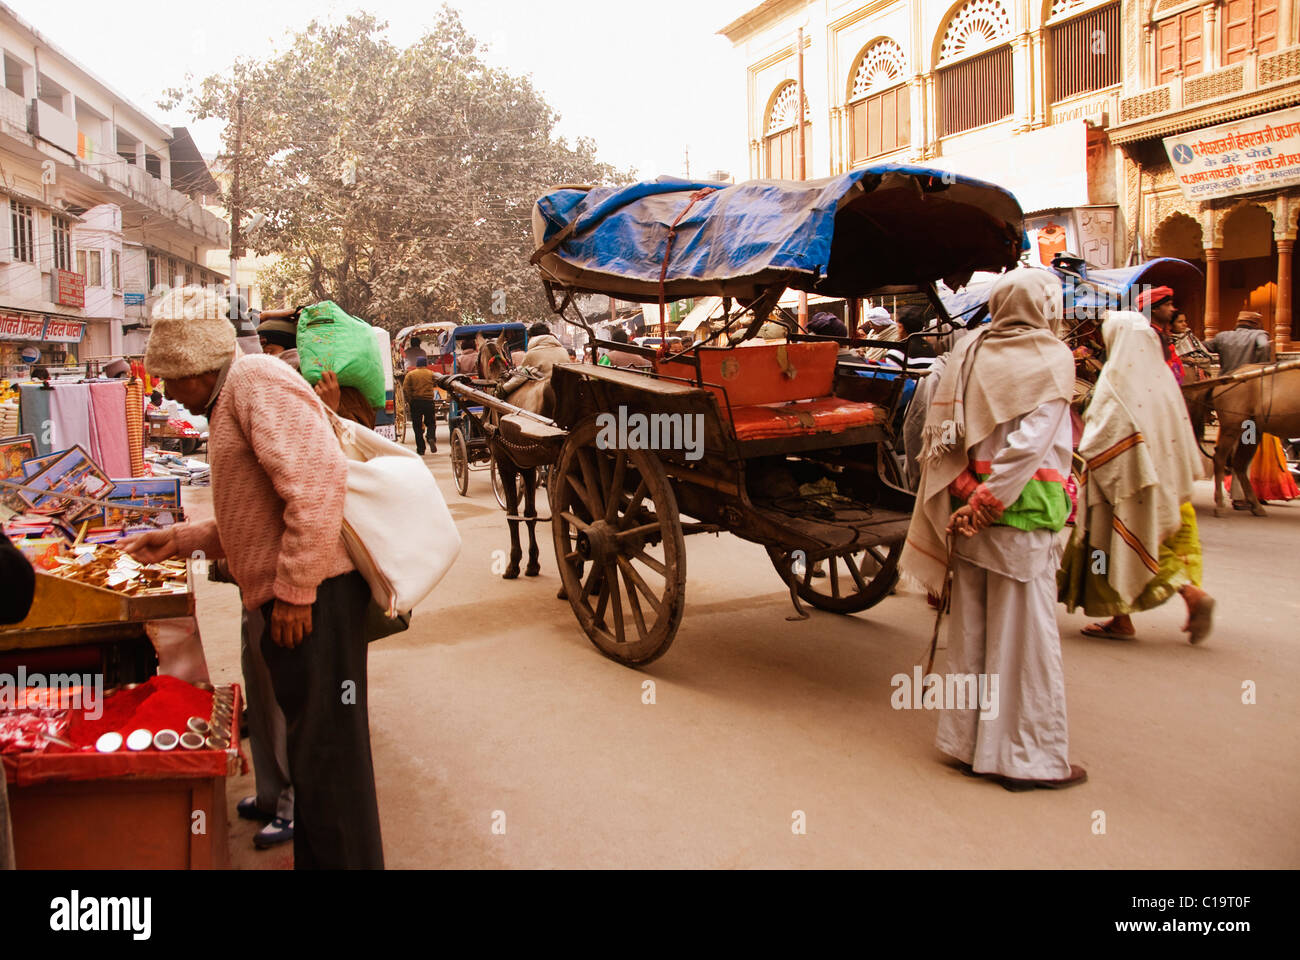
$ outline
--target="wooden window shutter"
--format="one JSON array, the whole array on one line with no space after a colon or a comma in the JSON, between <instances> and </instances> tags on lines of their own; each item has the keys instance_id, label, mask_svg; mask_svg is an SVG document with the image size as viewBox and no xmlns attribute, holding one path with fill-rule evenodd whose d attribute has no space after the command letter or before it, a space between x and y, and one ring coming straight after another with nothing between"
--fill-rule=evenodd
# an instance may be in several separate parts
<instances>
[{"instance_id":1,"label":"wooden window shutter","mask_svg":"<svg viewBox=\"0 0 1300 960\"><path fill-rule=\"evenodd\" d=\"M902 86L895 91L898 118L897 127L897 146L901 148L910 144L910 89L906 86Z\"/></svg>"},{"instance_id":2,"label":"wooden window shutter","mask_svg":"<svg viewBox=\"0 0 1300 960\"><path fill-rule=\"evenodd\" d=\"M1256 0L1254 22L1254 37L1256 50L1262 54L1274 52L1278 46L1279 10L1279 0Z\"/></svg>"},{"instance_id":3,"label":"wooden window shutter","mask_svg":"<svg viewBox=\"0 0 1300 960\"><path fill-rule=\"evenodd\" d=\"M1185 77L1199 74L1204 68L1203 21L1201 10L1199 8L1182 15L1182 67Z\"/></svg>"},{"instance_id":4,"label":"wooden window shutter","mask_svg":"<svg viewBox=\"0 0 1300 960\"><path fill-rule=\"evenodd\" d=\"M850 105L851 125L851 161L855 164L865 159L868 155L866 148L867 138L867 110L865 101L859 101Z\"/></svg>"},{"instance_id":5,"label":"wooden window shutter","mask_svg":"<svg viewBox=\"0 0 1300 960\"><path fill-rule=\"evenodd\" d=\"M1228 0L1223 4L1222 11L1223 63L1226 65L1241 62L1250 48L1253 13L1251 0Z\"/></svg>"},{"instance_id":6,"label":"wooden window shutter","mask_svg":"<svg viewBox=\"0 0 1300 960\"><path fill-rule=\"evenodd\" d=\"M896 96L894 91L889 91L882 95L881 99L882 115L882 153L893 150L898 148L898 108Z\"/></svg>"},{"instance_id":7,"label":"wooden window shutter","mask_svg":"<svg viewBox=\"0 0 1300 960\"><path fill-rule=\"evenodd\" d=\"M1156 34L1156 82L1164 82L1173 77L1180 64L1180 32L1181 22L1180 18L1172 18L1158 23Z\"/></svg>"}]
</instances>

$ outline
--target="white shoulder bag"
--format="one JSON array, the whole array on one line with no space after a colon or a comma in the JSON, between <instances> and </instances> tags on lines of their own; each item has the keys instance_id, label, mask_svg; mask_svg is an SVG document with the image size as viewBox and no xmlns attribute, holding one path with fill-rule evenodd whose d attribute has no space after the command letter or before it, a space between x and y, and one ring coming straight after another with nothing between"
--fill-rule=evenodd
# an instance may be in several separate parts
<instances>
[{"instance_id":1,"label":"white shoulder bag","mask_svg":"<svg viewBox=\"0 0 1300 960\"><path fill-rule=\"evenodd\" d=\"M452 566L461 549L461 538L433 475L418 455L361 425L343 420L331 412L330 418L349 466L343 520L343 541L350 557L369 585L375 602L391 618L409 611L422 601Z\"/></svg>"}]
</instances>

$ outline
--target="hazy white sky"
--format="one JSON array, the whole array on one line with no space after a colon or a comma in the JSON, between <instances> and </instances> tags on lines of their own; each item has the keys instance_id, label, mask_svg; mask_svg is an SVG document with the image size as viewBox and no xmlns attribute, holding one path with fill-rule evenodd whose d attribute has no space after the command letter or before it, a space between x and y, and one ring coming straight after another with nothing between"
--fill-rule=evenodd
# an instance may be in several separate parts
<instances>
[{"instance_id":1,"label":"hazy white sky","mask_svg":"<svg viewBox=\"0 0 1300 960\"><path fill-rule=\"evenodd\" d=\"M644 178L685 173L685 152L689 146L691 175L722 168L740 180L747 179L744 66L728 41L715 32L759 0L553 0L454 0L470 32L491 46L487 59L514 72L532 75L535 84L561 116L561 135L593 137L602 159L624 168L635 167ZM155 106L160 90L180 84L188 71L198 79L225 68L236 56L259 56L286 45L285 36L304 27L313 17L336 19L363 8L388 21L390 38L399 45L413 41L435 21L437 3L394 0L234 0L194 5L124 2L105 7L101 0L6 0L22 18L124 96L165 122L190 126L202 151L217 152L220 129L211 123L195 125L183 114L166 115Z\"/></svg>"}]
</instances>

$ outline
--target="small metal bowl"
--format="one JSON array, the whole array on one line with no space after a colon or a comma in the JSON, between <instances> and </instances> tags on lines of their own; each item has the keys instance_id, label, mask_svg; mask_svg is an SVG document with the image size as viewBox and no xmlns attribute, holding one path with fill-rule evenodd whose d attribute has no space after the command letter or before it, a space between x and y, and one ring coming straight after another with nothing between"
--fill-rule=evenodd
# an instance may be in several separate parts
<instances>
[{"instance_id":1,"label":"small metal bowl","mask_svg":"<svg viewBox=\"0 0 1300 960\"><path fill-rule=\"evenodd\" d=\"M121 734L115 731L111 731L101 735L96 741L95 748L99 753L110 753L118 751L123 744L124 740Z\"/></svg>"},{"instance_id":2,"label":"small metal bowl","mask_svg":"<svg viewBox=\"0 0 1300 960\"><path fill-rule=\"evenodd\" d=\"M175 749L179 742L179 735L173 730L167 729L163 729L154 734L153 741L153 746L160 751L169 751Z\"/></svg>"},{"instance_id":3,"label":"small metal bowl","mask_svg":"<svg viewBox=\"0 0 1300 960\"><path fill-rule=\"evenodd\" d=\"M203 748L205 744L205 740L204 736L191 730L180 735L179 739L179 743L182 748L186 750L195 750Z\"/></svg>"},{"instance_id":4,"label":"small metal bowl","mask_svg":"<svg viewBox=\"0 0 1300 960\"><path fill-rule=\"evenodd\" d=\"M144 728L138 728L131 733L126 739L126 744L129 750L140 751L147 749L153 742L153 732Z\"/></svg>"}]
</instances>

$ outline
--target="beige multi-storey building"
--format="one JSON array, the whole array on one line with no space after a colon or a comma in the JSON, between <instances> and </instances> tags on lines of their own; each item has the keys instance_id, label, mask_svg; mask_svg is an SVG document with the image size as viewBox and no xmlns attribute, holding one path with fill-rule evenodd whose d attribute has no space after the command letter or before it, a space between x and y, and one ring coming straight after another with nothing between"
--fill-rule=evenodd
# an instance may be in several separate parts
<instances>
[{"instance_id":1,"label":"beige multi-storey building","mask_svg":"<svg viewBox=\"0 0 1300 960\"><path fill-rule=\"evenodd\" d=\"M1021 202L1031 243L1030 256L1045 261L1064 248L1082 254L1093 267L1113 267L1159 255L1183 256L1206 268L1210 283L1206 327L1246 303L1263 310L1285 338L1290 332L1290 254L1299 204L1288 199L1300 178L1300 132L1295 147L1267 145L1258 124L1281 130L1287 117L1261 116L1300 101L1300 47L1295 47L1300 4L1293 0L950 0L766 0L722 28L746 61L750 176L798 177L798 121L804 123L804 174L824 177L873 163L919 163L987 179L1011 190ZM1164 139L1227 121L1255 117L1254 126L1230 132L1259 155L1236 158L1243 175L1224 178L1222 154L1206 159L1214 141L1193 137L1179 157L1192 156L1187 182L1170 168L1175 144ZM798 109L796 39L802 33L804 102ZM1285 165L1291 148L1296 152L1294 169Z\"/></svg>"},{"instance_id":2,"label":"beige multi-storey building","mask_svg":"<svg viewBox=\"0 0 1300 960\"><path fill-rule=\"evenodd\" d=\"M186 130L162 125L86 69L0 3L0 57L4 72L0 95L0 377L24 373L29 356L53 364L143 352L153 298L168 287L182 283L224 283L225 278L205 264L207 250L228 244L228 225L203 207L203 198L218 189Z\"/></svg>"}]
</instances>

